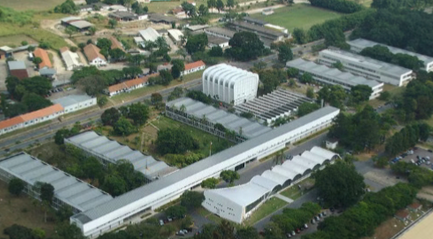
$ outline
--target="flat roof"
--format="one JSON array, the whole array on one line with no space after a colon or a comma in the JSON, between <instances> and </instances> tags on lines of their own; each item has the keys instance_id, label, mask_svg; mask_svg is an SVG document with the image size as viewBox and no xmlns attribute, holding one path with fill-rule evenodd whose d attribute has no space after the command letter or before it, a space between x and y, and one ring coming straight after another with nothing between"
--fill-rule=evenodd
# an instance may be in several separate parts
<instances>
[{"instance_id":1,"label":"flat roof","mask_svg":"<svg viewBox=\"0 0 433 239\"><path fill-rule=\"evenodd\" d=\"M8 65L9 70L19 70L26 69L26 65L25 65L24 61L10 61L9 60Z\"/></svg>"},{"instance_id":2,"label":"flat roof","mask_svg":"<svg viewBox=\"0 0 433 239\"><path fill-rule=\"evenodd\" d=\"M207 32L223 35L225 35L231 38L233 37L236 32L226 28L216 27L211 27L206 29L203 31Z\"/></svg>"},{"instance_id":3,"label":"flat roof","mask_svg":"<svg viewBox=\"0 0 433 239\"><path fill-rule=\"evenodd\" d=\"M120 160L125 159L129 161L133 164L135 170L140 172L145 175L149 179L153 180L156 178L161 177L168 173L175 171L177 168L169 166L163 162L155 160L152 156L145 155L139 151L131 149L127 146L119 144L117 141L111 140L104 136L99 135L93 131L87 131L64 140L75 145L89 152L107 159L114 163Z\"/></svg>"},{"instance_id":4,"label":"flat roof","mask_svg":"<svg viewBox=\"0 0 433 239\"><path fill-rule=\"evenodd\" d=\"M187 30L195 31L204 29L209 27L209 25L205 24L207 25L191 25L185 28L189 29Z\"/></svg>"},{"instance_id":5,"label":"flat roof","mask_svg":"<svg viewBox=\"0 0 433 239\"><path fill-rule=\"evenodd\" d=\"M148 18L150 21L159 22L177 22L178 20L177 18L169 16L167 16L157 13L150 13L148 14Z\"/></svg>"},{"instance_id":6,"label":"flat roof","mask_svg":"<svg viewBox=\"0 0 433 239\"><path fill-rule=\"evenodd\" d=\"M244 19L242 20L246 20L244 21L255 23L253 24L263 25L267 24L267 22L257 19L249 17L250 16L246 16L242 18Z\"/></svg>"},{"instance_id":7,"label":"flat roof","mask_svg":"<svg viewBox=\"0 0 433 239\"><path fill-rule=\"evenodd\" d=\"M390 74L401 76L402 74L406 74L410 72L412 72L412 70L399 66L388 63L371 58L345 51L325 49L319 53L319 57L323 54L328 54L340 59L344 59L348 61L355 62L358 64L362 65L367 66L370 68L385 71Z\"/></svg>"},{"instance_id":8,"label":"flat roof","mask_svg":"<svg viewBox=\"0 0 433 239\"><path fill-rule=\"evenodd\" d=\"M225 38L214 36L215 35L206 34L208 39L208 45L209 43L212 44L216 44L218 45L224 43L228 43L229 41L230 40Z\"/></svg>"},{"instance_id":9,"label":"flat roof","mask_svg":"<svg viewBox=\"0 0 433 239\"><path fill-rule=\"evenodd\" d=\"M231 22L232 25L236 27L239 27L254 31L256 31L260 33L265 34L272 37L279 37L284 36L284 33L279 31L272 30L261 26L248 23L239 21L234 21L236 22Z\"/></svg>"},{"instance_id":10,"label":"flat roof","mask_svg":"<svg viewBox=\"0 0 433 239\"><path fill-rule=\"evenodd\" d=\"M161 35L154 29L150 27L148 27L148 28L144 30L140 30L139 33L144 40L147 41L156 41L158 37L161 37Z\"/></svg>"},{"instance_id":11,"label":"flat roof","mask_svg":"<svg viewBox=\"0 0 433 239\"><path fill-rule=\"evenodd\" d=\"M72 216L84 223L99 218L107 214L143 198L159 192L169 187L175 188L177 183L190 178L195 178L206 169L217 167L226 161L231 159L236 155L240 155L246 151L285 134L298 128L306 124L314 121L320 118L340 111L339 109L329 106L327 106L297 119L265 133L260 136L243 142L197 162L159 179L115 198L111 201L82 213Z\"/></svg>"},{"instance_id":12,"label":"flat roof","mask_svg":"<svg viewBox=\"0 0 433 239\"><path fill-rule=\"evenodd\" d=\"M383 83L380 83L374 80L368 80L364 77L356 76L352 74L347 72L343 72L335 68L330 68L324 65L321 65L311 61L307 61L300 58L287 62L287 67L292 67L308 72L312 74L320 75L325 77L330 78L343 84L349 84L351 86L362 85L366 85L374 88L380 85L383 85ZM348 88L346 87L343 85L343 87Z\"/></svg>"},{"instance_id":13,"label":"flat roof","mask_svg":"<svg viewBox=\"0 0 433 239\"><path fill-rule=\"evenodd\" d=\"M372 41L366 39L360 38L347 42L349 45L364 49L364 48L371 47L376 46L374 45L379 45L387 47L393 54L401 53L406 54L413 56L415 56L420 60L424 62L425 66L428 64L433 62L433 57L428 56L417 53L410 51L390 46Z\"/></svg>"},{"instance_id":14,"label":"flat roof","mask_svg":"<svg viewBox=\"0 0 433 239\"><path fill-rule=\"evenodd\" d=\"M67 96L53 100L52 101L53 103L62 105L65 108L72 105L93 99L93 98L87 95L69 95Z\"/></svg>"},{"instance_id":15,"label":"flat roof","mask_svg":"<svg viewBox=\"0 0 433 239\"><path fill-rule=\"evenodd\" d=\"M23 152L6 158L0 159L0 168L14 176L24 181L28 184L34 186L36 182L50 183L54 188L55 197L75 208L78 210L83 211L91 209L107 202L113 199L109 194L54 167L34 157Z\"/></svg>"},{"instance_id":16,"label":"flat roof","mask_svg":"<svg viewBox=\"0 0 433 239\"><path fill-rule=\"evenodd\" d=\"M225 127L233 131L239 132L242 127L242 135L248 138L256 137L271 130L271 128L260 124L256 122L236 115L203 103L189 98L184 97L166 103L166 106L171 107L175 106L178 110L182 105L186 108L186 113L194 116L201 119L205 115L208 121L214 124L221 123Z\"/></svg>"}]
</instances>

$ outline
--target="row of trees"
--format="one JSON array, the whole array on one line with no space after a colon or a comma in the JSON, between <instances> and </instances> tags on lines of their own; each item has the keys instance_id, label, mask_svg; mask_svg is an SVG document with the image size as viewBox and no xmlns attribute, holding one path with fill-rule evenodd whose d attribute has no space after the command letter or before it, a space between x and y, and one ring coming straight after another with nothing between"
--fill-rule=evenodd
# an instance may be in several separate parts
<instances>
[{"instance_id":1,"label":"row of trees","mask_svg":"<svg viewBox=\"0 0 433 239\"><path fill-rule=\"evenodd\" d=\"M204 155L199 153L194 153L190 152L186 154L168 154L164 155L164 158L171 164L169 165L174 165L179 168L185 167L194 163L204 158L205 157Z\"/></svg>"},{"instance_id":2,"label":"row of trees","mask_svg":"<svg viewBox=\"0 0 433 239\"><path fill-rule=\"evenodd\" d=\"M424 167L420 167L414 164L409 162L400 161L397 163L392 165L391 168L393 172L399 175L406 176L410 184L418 188L431 185L433 182L433 172L428 169Z\"/></svg>"},{"instance_id":3,"label":"row of trees","mask_svg":"<svg viewBox=\"0 0 433 239\"><path fill-rule=\"evenodd\" d=\"M364 49L360 52L361 55L373 58L382 61L398 65L412 70L417 71L422 67L424 66L423 62L420 60L415 56L413 56L406 54L401 53L393 54L387 47L379 45L376 45L372 47L368 47Z\"/></svg>"},{"instance_id":4,"label":"row of trees","mask_svg":"<svg viewBox=\"0 0 433 239\"><path fill-rule=\"evenodd\" d=\"M359 112L353 115L343 114L339 114L334 121L335 123L331 128L328 135L333 138L338 138L341 145L355 151L372 150L378 145L384 142L385 136L391 127L395 122L390 114L385 114L379 115L372 107L367 105Z\"/></svg>"},{"instance_id":5,"label":"row of trees","mask_svg":"<svg viewBox=\"0 0 433 239\"><path fill-rule=\"evenodd\" d=\"M272 216L271 222L267 224L264 231L266 239L277 238L284 238L284 234L290 233L296 229L302 227L306 223L307 223L316 215L321 211L321 206L315 203L308 202L303 204L300 208L296 209L290 208L285 208L282 213Z\"/></svg>"},{"instance_id":6,"label":"row of trees","mask_svg":"<svg viewBox=\"0 0 433 239\"><path fill-rule=\"evenodd\" d=\"M229 222L223 219L219 225L211 224L206 224L203 226L200 234L194 236L194 239L259 239L260 235L254 227L240 227L242 228L237 227L235 228L234 224ZM284 237L279 237L282 238Z\"/></svg>"},{"instance_id":7,"label":"row of trees","mask_svg":"<svg viewBox=\"0 0 433 239\"><path fill-rule=\"evenodd\" d=\"M187 97L188 97L195 100L199 101L205 104L211 104L213 101L211 97L207 95L200 91L196 91L192 90L187 93Z\"/></svg>"},{"instance_id":8,"label":"row of trees","mask_svg":"<svg viewBox=\"0 0 433 239\"><path fill-rule=\"evenodd\" d=\"M70 14L74 14L78 13L79 9L74 2L75 1L70 0L66 0L66 1L59 5L54 8L54 12L59 13Z\"/></svg>"},{"instance_id":9,"label":"row of trees","mask_svg":"<svg viewBox=\"0 0 433 239\"><path fill-rule=\"evenodd\" d=\"M363 199L363 200L347 210L340 215L326 218L318 227L318 231L304 236L301 238L312 239L329 239L334 238L357 239L372 236L374 233L375 228L390 217L394 216L397 211L406 207L415 199L417 191L416 189L408 184L399 183L394 186L388 187L376 193L368 193Z\"/></svg>"},{"instance_id":10,"label":"row of trees","mask_svg":"<svg viewBox=\"0 0 433 239\"><path fill-rule=\"evenodd\" d=\"M419 123L407 125L401 130L388 139L385 146L385 151L387 155L392 156L396 155L401 152L407 149L416 145L419 140L426 141L430 134L431 130L430 126L425 123Z\"/></svg>"},{"instance_id":11,"label":"row of trees","mask_svg":"<svg viewBox=\"0 0 433 239\"><path fill-rule=\"evenodd\" d=\"M371 7L381 9L379 8L394 9L404 9L421 10L428 6L432 4L433 2L432 0L396 0L392 1L386 0L373 0Z\"/></svg>"},{"instance_id":12,"label":"row of trees","mask_svg":"<svg viewBox=\"0 0 433 239\"><path fill-rule=\"evenodd\" d=\"M340 0L309 0L310 4L313 6L324 8L339 12L346 13L353 13L359 11L363 9L362 5L359 4L354 1Z\"/></svg>"}]
</instances>

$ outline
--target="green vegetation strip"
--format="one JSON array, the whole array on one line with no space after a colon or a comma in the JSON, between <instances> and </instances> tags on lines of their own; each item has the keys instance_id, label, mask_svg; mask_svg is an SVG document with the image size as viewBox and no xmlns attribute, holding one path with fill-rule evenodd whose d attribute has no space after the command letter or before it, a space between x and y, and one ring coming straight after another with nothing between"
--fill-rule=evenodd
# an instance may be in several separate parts
<instances>
[{"instance_id":1,"label":"green vegetation strip","mask_svg":"<svg viewBox=\"0 0 433 239\"><path fill-rule=\"evenodd\" d=\"M245 224L249 225L253 225L257 222L274 212L282 208L287 205L287 204L288 203L281 199L274 197L272 197L261 205L256 211L254 211L250 217L250 218L245 221Z\"/></svg>"}]
</instances>

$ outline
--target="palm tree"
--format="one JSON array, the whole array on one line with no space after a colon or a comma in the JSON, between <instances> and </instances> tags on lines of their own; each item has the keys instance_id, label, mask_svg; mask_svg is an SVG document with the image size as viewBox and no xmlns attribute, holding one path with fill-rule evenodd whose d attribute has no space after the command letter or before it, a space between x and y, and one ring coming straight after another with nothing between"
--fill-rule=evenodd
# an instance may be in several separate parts
<instances>
[{"instance_id":1,"label":"palm tree","mask_svg":"<svg viewBox=\"0 0 433 239\"><path fill-rule=\"evenodd\" d=\"M284 150L282 149L278 151L274 158L274 160L273 160L276 165L281 164L284 162Z\"/></svg>"}]
</instances>

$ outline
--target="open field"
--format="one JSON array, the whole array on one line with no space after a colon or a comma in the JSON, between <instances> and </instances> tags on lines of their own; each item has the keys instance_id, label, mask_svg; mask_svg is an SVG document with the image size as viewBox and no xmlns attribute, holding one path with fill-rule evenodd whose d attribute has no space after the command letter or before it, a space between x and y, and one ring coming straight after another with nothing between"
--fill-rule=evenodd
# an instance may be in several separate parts
<instances>
[{"instance_id":1,"label":"open field","mask_svg":"<svg viewBox=\"0 0 433 239\"><path fill-rule=\"evenodd\" d=\"M55 6L60 4L64 2L64 0L2 0L0 6L11 8L18 11L32 10L33 11L41 11L53 9Z\"/></svg>"},{"instance_id":2,"label":"open field","mask_svg":"<svg viewBox=\"0 0 433 239\"><path fill-rule=\"evenodd\" d=\"M270 214L275 211L287 205L287 202L283 201L283 200L276 197L272 197L257 208L252 214L245 222L246 225L254 225L254 224Z\"/></svg>"},{"instance_id":3,"label":"open field","mask_svg":"<svg viewBox=\"0 0 433 239\"><path fill-rule=\"evenodd\" d=\"M281 8L274 10L274 14L267 16L260 14L262 13L252 14L251 17L266 21L272 24L279 25L286 28L291 32L295 28L302 28L308 30L312 26L323 22L327 20L334 19L339 17L343 14L323 9L318 8L303 4L295 4L294 6Z\"/></svg>"},{"instance_id":4,"label":"open field","mask_svg":"<svg viewBox=\"0 0 433 239\"><path fill-rule=\"evenodd\" d=\"M18 34L16 35L12 35L4 36L0 37L0 45L6 45L12 47L16 47L20 46L22 41L26 41L30 44L38 43L34 39L27 36L27 35L22 34Z\"/></svg>"},{"instance_id":5,"label":"open field","mask_svg":"<svg viewBox=\"0 0 433 239\"><path fill-rule=\"evenodd\" d=\"M24 194L20 195L19 197L13 196L8 192L7 185L4 181L0 181L0 232L2 232L5 228L10 226L13 224L18 224L26 227L33 228L41 228L46 232L46 236L49 237L53 235L54 231L55 223L51 221L44 222L44 214L42 210L40 210L39 206L35 206L33 203L33 199ZM48 214L48 218L53 218L54 215Z\"/></svg>"}]
</instances>

